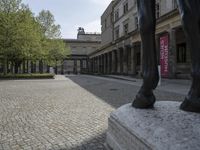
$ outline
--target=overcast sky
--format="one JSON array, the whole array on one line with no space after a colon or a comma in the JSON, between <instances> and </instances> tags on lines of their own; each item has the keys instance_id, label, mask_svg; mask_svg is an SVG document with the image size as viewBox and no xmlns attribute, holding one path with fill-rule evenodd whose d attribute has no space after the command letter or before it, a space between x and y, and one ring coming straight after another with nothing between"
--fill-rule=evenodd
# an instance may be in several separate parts
<instances>
[{"instance_id":1,"label":"overcast sky","mask_svg":"<svg viewBox=\"0 0 200 150\"><path fill-rule=\"evenodd\" d=\"M100 18L102 14L111 1L112 0L22 0L24 4L28 4L32 11L37 15L40 11L44 9L46 10L50 10L53 14L55 18L56 22L56 24L60 24L61 26L62 38L76 38L77 32L78 27L84 27L86 32L100 32L101 30L100 22Z\"/></svg>"}]
</instances>

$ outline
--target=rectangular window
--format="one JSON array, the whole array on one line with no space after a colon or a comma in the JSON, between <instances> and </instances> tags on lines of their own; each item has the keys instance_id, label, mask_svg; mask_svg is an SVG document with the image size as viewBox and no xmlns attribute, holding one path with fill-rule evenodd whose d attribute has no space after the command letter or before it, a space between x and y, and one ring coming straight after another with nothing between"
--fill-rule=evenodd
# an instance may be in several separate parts
<instances>
[{"instance_id":1,"label":"rectangular window","mask_svg":"<svg viewBox=\"0 0 200 150\"><path fill-rule=\"evenodd\" d=\"M186 63L187 62L187 58L186 60L187 56L187 52L186 49L187 51L186 44L187 43L180 43L182 44L178 44L177 47L177 63Z\"/></svg>"},{"instance_id":2,"label":"rectangular window","mask_svg":"<svg viewBox=\"0 0 200 150\"><path fill-rule=\"evenodd\" d=\"M128 27L129 29L128 23L124 25L124 35L127 35L128 33Z\"/></svg>"},{"instance_id":3,"label":"rectangular window","mask_svg":"<svg viewBox=\"0 0 200 150\"><path fill-rule=\"evenodd\" d=\"M116 10L115 13L115 20L116 22L119 18L119 10Z\"/></svg>"},{"instance_id":4,"label":"rectangular window","mask_svg":"<svg viewBox=\"0 0 200 150\"><path fill-rule=\"evenodd\" d=\"M125 15L128 11L128 0L125 4L124 2L124 13Z\"/></svg>"},{"instance_id":5,"label":"rectangular window","mask_svg":"<svg viewBox=\"0 0 200 150\"><path fill-rule=\"evenodd\" d=\"M106 30L107 27L107 19L105 19L104 26Z\"/></svg>"},{"instance_id":6,"label":"rectangular window","mask_svg":"<svg viewBox=\"0 0 200 150\"><path fill-rule=\"evenodd\" d=\"M115 31L115 39L118 39L119 37L119 28L116 28Z\"/></svg>"}]
</instances>

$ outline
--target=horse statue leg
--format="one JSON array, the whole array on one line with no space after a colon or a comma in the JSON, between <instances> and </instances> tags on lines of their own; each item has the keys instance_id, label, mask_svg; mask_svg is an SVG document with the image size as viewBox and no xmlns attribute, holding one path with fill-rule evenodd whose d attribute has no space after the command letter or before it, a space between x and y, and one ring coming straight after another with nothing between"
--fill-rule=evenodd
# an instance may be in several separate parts
<instances>
[{"instance_id":1,"label":"horse statue leg","mask_svg":"<svg viewBox=\"0 0 200 150\"><path fill-rule=\"evenodd\" d=\"M142 43L143 58L142 63L143 72L142 70L143 82L143 84L138 93L132 104L133 107L142 109L149 108L153 107L154 103L155 103L156 99L153 93L153 91L157 86L159 79L157 63L157 59L155 39L155 28L156 24L155 9L155 0L137 0L138 13L139 21L139 27Z\"/></svg>"},{"instance_id":2,"label":"horse statue leg","mask_svg":"<svg viewBox=\"0 0 200 150\"><path fill-rule=\"evenodd\" d=\"M186 37L186 40L191 53L192 69L192 74L191 72L192 78L192 84L189 92L184 101L181 105L180 107L182 110L194 112L200 112L200 0L176 0L178 1L179 9L181 15L182 21L183 26Z\"/></svg>"}]
</instances>

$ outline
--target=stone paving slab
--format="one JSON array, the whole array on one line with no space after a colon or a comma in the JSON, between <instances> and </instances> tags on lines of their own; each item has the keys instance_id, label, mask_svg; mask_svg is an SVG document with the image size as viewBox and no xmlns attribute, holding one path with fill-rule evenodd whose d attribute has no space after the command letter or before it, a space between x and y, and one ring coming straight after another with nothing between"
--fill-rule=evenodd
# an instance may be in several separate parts
<instances>
[{"instance_id":1,"label":"stone paving slab","mask_svg":"<svg viewBox=\"0 0 200 150\"><path fill-rule=\"evenodd\" d=\"M105 134L107 129L108 119L111 112L120 106L131 102L138 90L138 86L131 85L126 82L119 82L87 76L69 76L66 78L57 75L55 80L28 80L0 81L0 150L22 150L20 149L29 150L29 149L36 150L36 149L57 150L101 150L105 149L103 145L105 141ZM182 100L184 96L177 94L157 91L156 95L159 99L166 100Z\"/></svg>"},{"instance_id":2,"label":"stone paving slab","mask_svg":"<svg viewBox=\"0 0 200 150\"><path fill-rule=\"evenodd\" d=\"M74 83L70 79L65 80L49 80L19 81L6 81L0 82L0 125L0 149L9 150L28 149L103 149L104 136L102 136L107 128L107 123L106 125L108 114L114 109L107 104Z\"/></svg>"}]
</instances>

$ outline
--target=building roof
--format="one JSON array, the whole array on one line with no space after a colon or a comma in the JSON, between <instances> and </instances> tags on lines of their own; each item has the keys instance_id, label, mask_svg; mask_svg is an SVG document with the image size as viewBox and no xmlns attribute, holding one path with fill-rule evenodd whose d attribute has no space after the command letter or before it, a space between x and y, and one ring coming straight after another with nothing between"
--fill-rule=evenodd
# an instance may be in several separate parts
<instances>
[{"instance_id":1,"label":"building roof","mask_svg":"<svg viewBox=\"0 0 200 150\"><path fill-rule=\"evenodd\" d=\"M99 43L100 45L101 41L92 41L86 40L88 41L84 40L70 39L64 39L63 38L64 42L71 43Z\"/></svg>"}]
</instances>

